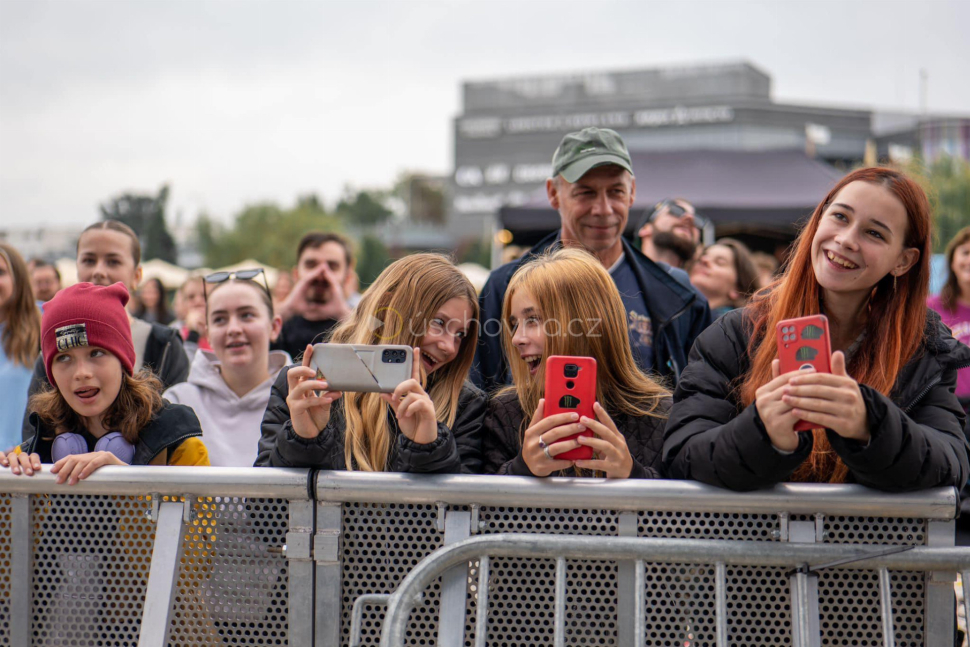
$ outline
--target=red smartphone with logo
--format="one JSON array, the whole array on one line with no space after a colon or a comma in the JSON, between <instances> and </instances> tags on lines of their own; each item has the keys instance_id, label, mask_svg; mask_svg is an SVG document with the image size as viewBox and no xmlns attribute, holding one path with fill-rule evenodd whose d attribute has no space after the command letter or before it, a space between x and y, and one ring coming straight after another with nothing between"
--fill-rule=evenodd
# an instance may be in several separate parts
<instances>
[{"instance_id":1,"label":"red smartphone with logo","mask_svg":"<svg viewBox=\"0 0 970 647\"><path fill-rule=\"evenodd\" d=\"M780 362L780 373L785 374L809 366L822 373L831 373L831 356L829 327L827 317L822 314L781 321L777 326L776 333L778 355ZM809 431L817 426L805 421L798 421L794 427L794 431Z\"/></svg>"},{"instance_id":2,"label":"red smartphone with logo","mask_svg":"<svg viewBox=\"0 0 970 647\"><path fill-rule=\"evenodd\" d=\"M562 413L574 412L595 420L593 405L596 399L596 360L589 357L551 356L546 359L544 398L545 396L544 417ZM588 460L593 458L593 448L586 446L582 446L554 456L558 460ZM594 435L592 431L588 430L563 438L558 442L575 439L580 435L590 437Z\"/></svg>"}]
</instances>

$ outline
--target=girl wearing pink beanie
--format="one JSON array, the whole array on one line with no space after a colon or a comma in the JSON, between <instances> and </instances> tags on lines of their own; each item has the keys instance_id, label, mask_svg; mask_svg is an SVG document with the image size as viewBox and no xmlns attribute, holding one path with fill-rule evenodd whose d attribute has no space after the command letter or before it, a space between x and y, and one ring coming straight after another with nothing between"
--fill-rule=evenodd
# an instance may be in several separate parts
<instances>
[{"instance_id":1,"label":"girl wearing pink beanie","mask_svg":"<svg viewBox=\"0 0 970 647\"><path fill-rule=\"evenodd\" d=\"M34 436L8 454L0 453L0 465L9 466L14 474L39 472L42 463L52 463L51 472L58 475L58 482L76 483L104 465L209 465L208 454L200 438L202 433L197 417L190 408L165 402L161 397L161 382L146 369L134 375L135 353L125 306L130 295L122 283L102 287L90 283L80 283L61 291L45 305L41 329L43 360L52 389L33 395L28 406Z\"/></svg>"}]
</instances>

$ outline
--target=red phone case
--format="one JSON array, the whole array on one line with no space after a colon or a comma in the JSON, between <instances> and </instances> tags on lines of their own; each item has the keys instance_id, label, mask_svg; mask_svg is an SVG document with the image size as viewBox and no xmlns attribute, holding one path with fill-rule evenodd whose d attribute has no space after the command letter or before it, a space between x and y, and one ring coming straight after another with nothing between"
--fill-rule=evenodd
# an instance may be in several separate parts
<instances>
[{"instance_id":1,"label":"red phone case","mask_svg":"<svg viewBox=\"0 0 970 647\"><path fill-rule=\"evenodd\" d=\"M781 374L799 370L805 366L811 366L818 372L831 373L831 353L828 320L823 314L781 321L776 328L776 335ZM805 431L813 429L816 425L800 420L794 427L794 431Z\"/></svg>"},{"instance_id":2,"label":"red phone case","mask_svg":"<svg viewBox=\"0 0 970 647\"><path fill-rule=\"evenodd\" d=\"M596 399L596 360L589 357L551 356L546 360L545 377L545 396L544 417L567 412L574 412L595 420L593 405ZM554 456L558 460L588 460L593 458L592 447L582 446ZM564 438L557 442L574 439L581 435L589 437L594 435L592 431L587 430ZM579 367L575 377L566 377L567 364Z\"/></svg>"}]
</instances>

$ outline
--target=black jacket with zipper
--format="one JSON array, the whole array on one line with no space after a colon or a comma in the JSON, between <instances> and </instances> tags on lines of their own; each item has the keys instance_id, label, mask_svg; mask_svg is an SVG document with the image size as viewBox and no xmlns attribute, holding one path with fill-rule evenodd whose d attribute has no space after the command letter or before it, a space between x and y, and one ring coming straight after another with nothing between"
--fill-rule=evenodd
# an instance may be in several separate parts
<instances>
[{"instance_id":1,"label":"black jacket with zipper","mask_svg":"<svg viewBox=\"0 0 970 647\"><path fill-rule=\"evenodd\" d=\"M648 310L653 330L653 374L667 381L672 389L686 364L689 351L697 336L712 323L711 313L705 298L690 285L688 275L683 271L661 263L655 263L621 237L623 251L632 269ZM498 387L511 383L507 362L502 349L500 329L496 322L501 322L503 303L510 279L519 268L534 257L550 250L561 243L558 230L541 241L521 258L494 270L483 288L479 297L482 327L471 378L481 388L490 393Z\"/></svg>"},{"instance_id":2,"label":"black jacket with zipper","mask_svg":"<svg viewBox=\"0 0 970 647\"><path fill-rule=\"evenodd\" d=\"M144 351L144 367L149 369L162 381L162 391L175 384L183 382L187 379L190 366L189 360L183 349L182 339L176 329L152 322ZM50 387L42 353L36 361L28 392L29 397ZM29 420L30 413L29 406L24 415L22 431L22 437L25 441L33 435L34 429Z\"/></svg>"},{"instance_id":3,"label":"black jacket with zipper","mask_svg":"<svg viewBox=\"0 0 970 647\"><path fill-rule=\"evenodd\" d=\"M490 399L484 425L484 468L486 474L533 476L521 453L521 431L525 415L515 392L506 392L494 396ZM657 411L658 417L648 416L637 417L625 414L609 414L612 420L625 439L633 461L630 478L646 479L663 478L661 457L664 423L670 408L670 397L664 397ZM558 473L567 476L571 474Z\"/></svg>"},{"instance_id":4,"label":"black jacket with zipper","mask_svg":"<svg viewBox=\"0 0 970 647\"><path fill-rule=\"evenodd\" d=\"M482 425L486 409L486 399L481 390L466 381L459 396L456 418L451 429L443 423L438 422L438 438L430 444L416 444L400 432L396 418L392 412L388 411L388 425L393 437L384 471L415 473L482 473ZM333 403L328 424L315 439L305 439L294 433L286 400L288 395L287 368L282 370L272 388L268 404L262 423L257 458L253 466L286 467L308 467L332 470L347 470L344 452L344 396Z\"/></svg>"},{"instance_id":5,"label":"black jacket with zipper","mask_svg":"<svg viewBox=\"0 0 970 647\"><path fill-rule=\"evenodd\" d=\"M163 451L168 450L168 459L187 438L200 437L204 434L193 408L184 405L173 404L165 400L163 406L140 432L131 465L147 465ZM42 463L53 463L51 452L55 433L43 425L36 413L31 413L28 418L31 427L30 436L20 447L24 453L38 453Z\"/></svg>"},{"instance_id":6,"label":"black jacket with zipper","mask_svg":"<svg viewBox=\"0 0 970 647\"><path fill-rule=\"evenodd\" d=\"M901 368L889 398L861 383L871 438L867 445L843 438L829 429L826 433L831 446L849 469L850 480L868 487L889 491L910 491L940 486L963 486L970 475L967 440L963 432L965 415L954 393L958 369L970 366L970 348L955 340L935 312L928 310L923 342L915 355ZM786 481L812 451L813 434L801 433L798 448L788 455L772 446L754 403L743 408L733 382L750 369L747 347L754 326L742 308L722 317L698 338L674 395L674 405L665 431L664 460L669 478L692 479L735 490L751 490Z\"/></svg>"}]
</instances>

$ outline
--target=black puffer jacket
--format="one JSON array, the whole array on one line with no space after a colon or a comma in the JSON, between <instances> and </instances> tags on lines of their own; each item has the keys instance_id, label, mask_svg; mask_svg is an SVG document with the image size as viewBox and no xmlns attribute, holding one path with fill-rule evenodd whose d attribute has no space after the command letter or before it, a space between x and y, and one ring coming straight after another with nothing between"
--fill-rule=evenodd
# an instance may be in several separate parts
<instances>
[{"instance_id":1,"label":"black puffer jacket","mask_svg":"<svg viewBox=\"0 0 970 647\"><path fill-rule=\"evenodd\" d=\"M901 370L889 398L865 385L859 385L867 411L871 439L867 445L847 440L828 430L828 441L850 470L850 479L865 486L890 491L910 491L939 486L963 486L970 474L967 442L963 432L964 413L954 393L958 368L970 366L970 349L954 339L935 312L929 310L922 348ZM674 395L674 404L665 434L664 463L670 478L691 479L735 490L750 490L786 481L812 451L813 435L803 433L797 450L786 455L773 447L754 404L742 408L730 383L750 369L747 347L753 326L742 309L724 315L698 338Z\"/></svg>"},{"instance_id":2,"label":"black puffer jacket","mask_svg":"<svg viewBox=\"0 0 970 647\"><path fill-rule=\"evenodd\" d=\"M525 416L515 392L505 392L491 398L485 420L484 444L485 474L533 476L521 454L520 429ZM611 416L618 429L624 436L634 462L630 478L662 478L661 452L665 419L670 407L670 398L665 398L657 412L661 417L637 417L621 414Z\"/></svg>"},{"instance_id":3,"label":"black puffer jacket","mask_svg":"<svg viewBox=\"0 0 970 647\"><path fill-rule=\"evenodd\" d=\"M482 473L482 428L486 407L485 393L466 381L459 398L456 419L452 430L442 423L438 423L438 438L433 442L425 445L414 443L400 432L394 414L388 411L388 422L393 438L385 471L417 473ZM347 470L344 455L344 414L343 397L333 404L329 423L315 439L305 439L297 436L293 430L286 399L288 394L287 367L282 370L272 388L268 404L261 426L261 434L255 466L288 467L309 467L332 470Z\"/></svg>"}]
</instances>

